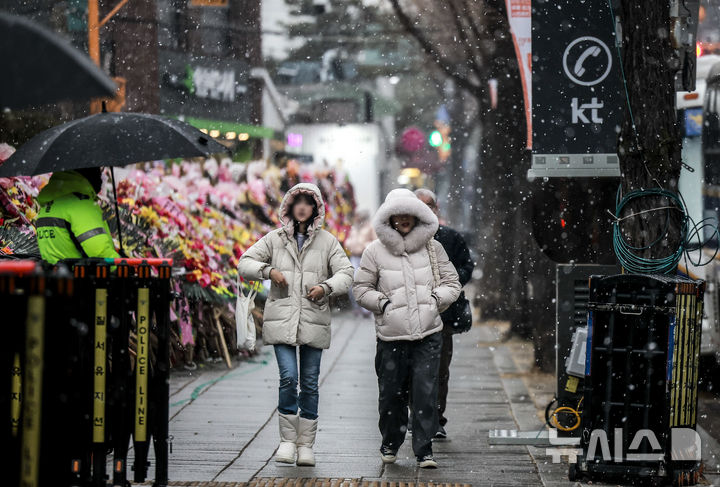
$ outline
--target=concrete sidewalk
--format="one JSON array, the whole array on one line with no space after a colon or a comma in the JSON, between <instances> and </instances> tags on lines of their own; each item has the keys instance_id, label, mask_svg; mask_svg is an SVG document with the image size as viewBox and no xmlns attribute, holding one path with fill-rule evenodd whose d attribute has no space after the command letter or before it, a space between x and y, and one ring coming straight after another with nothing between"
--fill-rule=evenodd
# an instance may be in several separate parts
<instances>
[{"instance_id":1,"label":"concrete sidewalk","mask_svg":"<svg viewBox=\"0 0 720 487\"><path fill-rule=\"evenodd\" d=\"M383 466L379 456L380 436L377 426L377 385L374 368L375 338L372 320L340 313L333 318L333 346L323 354L320 390L320 425L315 449L317 466L313 468L274 464L273 456L278 444L277 405L278 371L271 347L263 348L259 356L230 370L213 367L201 372L174 372L171 381L170 433L173 439L170 461L170 486L258 487L415 487L542 486L555 487L590 485L567 481L567 463L554 464L544 448L488 445L488 431L494 429L518 429L522 431L544 430L542 411L554 391L552 376L532 371L532 345L526 342L501 342L502 329L497 326L476 326L467 334L455 336L455 355L452 365L447 429L450 439L434 443L434 450L441 467L437 470L418 470L408 441L402 446L397 464ZM699 428L703 441L707 485L720 485L720 446Z\"/></svg>"},{"instance_id":2,"label":"concrete sidewalk","mask_svg":"<svg viewBox=\"0 0 720 487\"><path fill-rule=\"evenodd\" d=\"M543 381L528 382L528 370L523 370L522 357L533 352L499 341L500 331L495 326L476 326L467 334L455 336L455 354L452 366L447 428L449 440L435 442L434 451L441 468L435 470L418 470L408 440L401 448L397 464L384 466L379 457L380 436L378 431L377 386L374 368L375 337L372 320L341 313L333 318L333 346L323 354L320 393L320 425L315 449L317 466L312 468L274 464L272 458L279 441L276 408L278 375L271 347L262 348L260 355L230 371L218 369L200 373L175 373L171 381L171 416L170 433L173 437L170 471L171 486L314 487L409 487L451 485L457 487L476 486L571 486L580 484L567 481L567 464L553 464L544 449L521 446L492 446L488 444L488 431L494 429L516 429L534 431L543 428L538 402Z\"/></svg>"},{"instance_id":3,"label":"concrete sidewalk","mask_svg":"<svg viewBox=\"0 0 720 487\"><path fill-rule=\"evenodd\" d=\"M533 342L516 339L504 342L488 343L494 349L495 364L508 396L520 430L525 431L533 431L544 422L544 410L555 394L556 382L555 375L538 371L534 366ZM699 414L697 429L702 444L703 477L698 485L707 485L720 486L720 444L705 428L709 423L708 414ZM567 481L567 458L563 457L561 463L553 464L545 448L528 447L528 451L535 459L543 485L552 486L574 485ZM619 485L614 483L595 482L574 483L579 486L604 485ZM490 330L505 331L505 326L489 327ZM706 413L701 402L699 412ZM532 416L533 408L530 404L534 405L535 417Z\"/></svg>"},{"instance_id":4,"label":"concrete sidewalk","mask_svg":"<svg viewBox=\"0 0 720 487\"><path fill-rule=\"evenodd\" d=\"M379 456L380 437L377 427L377 384L373 365L375 342L372 320L341 313L333 321L333 346L324 354L321 375L320 424L316 447L317 466L313 468L278 465L272 459L278 441L276 405L278 374L270 347L263 348L259 357L241 364L234 370L216 370L192 375L176 373L171 382L171 417L170 432L173 437L170 476L173 486L208 482L265 484L260 479L352 479L357 482L422 482L482 485L542 485L541 475L527 448L522 446L494 447L488 444L488 430L498 428L514 429L527 422L521 417L528 415L536 419L534 408L526 392L522 393L512 379L502 379L496 363L506 360L491 344L498 340L493 327L476 327L468 334L457 336L452 371L447 428L450 440L436 442L434 450L441 467L437 470L418 470L408 440L401 450L397 464L384 467ZM510 404L508 392L517 400Z\"/></svg>"}]
</instances>

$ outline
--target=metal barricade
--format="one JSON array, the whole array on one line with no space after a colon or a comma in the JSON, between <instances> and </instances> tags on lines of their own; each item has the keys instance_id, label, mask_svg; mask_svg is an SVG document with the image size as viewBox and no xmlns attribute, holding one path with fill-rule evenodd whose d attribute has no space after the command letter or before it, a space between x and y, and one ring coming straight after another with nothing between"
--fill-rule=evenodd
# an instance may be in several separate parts
<instances>
[{"instance_id":1,"label":"metal barricade","mask_svg":"<svg viewBox=\"0 0 720 487\"><path fill-rule=\"evenodd\" d=\"M7 318L9 338L0 354L6 393L0 398L0 412L7 420L2 432L3 441L10 446L10 454L0 460L10 476L10 485L29 487L52 485L95 486L108 485L107 455L112 451L112 485L127 485L127 470L130 439L133 443L135 482L144 482L148 476L150 443L152 439L155 455L155 486L162 487L168 484L169 324L171 261L163 259L85 259L65 262L51 269L29 261L0 262L0 305Z\"/></svg>"}]
</instances>

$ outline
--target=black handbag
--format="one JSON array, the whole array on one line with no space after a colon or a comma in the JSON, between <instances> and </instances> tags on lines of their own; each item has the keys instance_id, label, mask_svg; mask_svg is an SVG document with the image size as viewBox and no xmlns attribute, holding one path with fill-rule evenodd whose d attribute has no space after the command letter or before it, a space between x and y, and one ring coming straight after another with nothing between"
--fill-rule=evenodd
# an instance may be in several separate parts
<instances>
[{"instance_id":1,"label":"black handbag","mask_svg":"<svg viewBox=\"0 0 720 487\"><path fill-rule=\"evenodd\" d=\"M469 301L466 297L464 291L462 291L458 299L444 312L440 314L445 328L452 334L458 334L468 332L472 326L472 312Z\"/></svg>"}]
</instances>

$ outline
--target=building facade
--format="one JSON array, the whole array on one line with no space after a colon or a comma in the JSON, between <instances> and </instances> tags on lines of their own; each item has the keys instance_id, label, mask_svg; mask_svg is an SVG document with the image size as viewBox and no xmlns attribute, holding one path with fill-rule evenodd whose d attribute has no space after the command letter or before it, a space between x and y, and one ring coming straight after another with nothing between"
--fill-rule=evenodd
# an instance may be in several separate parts
<instances>
[{"instance_id":1,"label":"building facade","mask_svg":"<svg viewBox=\"0 0 720 487\"><path fill-rule=\"evenodd\" d=\"M251 69L262 67L261 4L259 0L129 0L100 30L101 67L112 76L122 78L125 85L125 102L122 111L156 113L184 119L248 155L255 155L262 144L256 139L272 136L272 131L262 130L262 82L251 78ZM89 0L27 0L23 2L0 0L3 9L31 18L67 37L79 49L87 51L87 5ZM98 0L101 20L113 9L119 0ZM88 108L79 107L77 116Z\"/></svg>"}]
</instances>

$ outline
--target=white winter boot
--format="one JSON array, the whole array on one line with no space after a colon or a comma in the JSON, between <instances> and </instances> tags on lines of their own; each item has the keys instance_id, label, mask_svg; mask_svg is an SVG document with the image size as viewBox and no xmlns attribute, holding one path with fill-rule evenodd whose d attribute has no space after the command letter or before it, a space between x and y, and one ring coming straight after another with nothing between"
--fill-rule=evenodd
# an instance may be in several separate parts
<instances>
[{"instance_id":1,"label":"white winter boot","mask_svg":"<svg viewBox=\"0 0 720 487\"><path fill-rule=\"evenodd\" d=\"M298 420L300 416L296 415L279 414L279 427L281 442L277 450L275 457L275 461L281 463L294 464L296 460L296 443L298 439Z\"/></svg>"},{"instance_id":2,"label":"white winter boot","mask_svg":"<svg viewBox=\"0 0 720 487\"><path fill-rule=\"evenodd\" d=\"M315 459L313 451L317 430L318 420L311 420L300 417L299 420L297 446L297 466L315 466Z\"/></svg>"}]
</instances>

